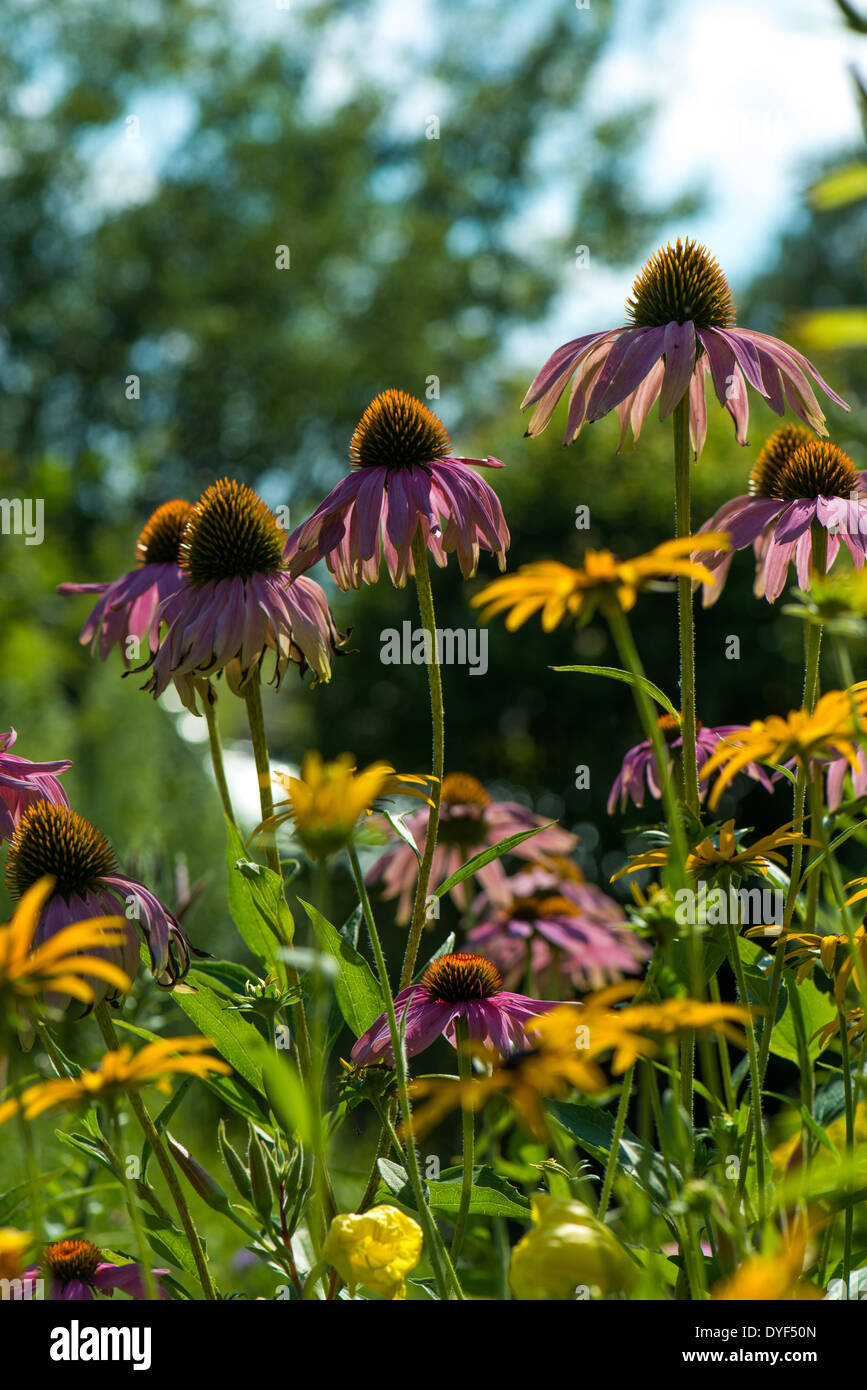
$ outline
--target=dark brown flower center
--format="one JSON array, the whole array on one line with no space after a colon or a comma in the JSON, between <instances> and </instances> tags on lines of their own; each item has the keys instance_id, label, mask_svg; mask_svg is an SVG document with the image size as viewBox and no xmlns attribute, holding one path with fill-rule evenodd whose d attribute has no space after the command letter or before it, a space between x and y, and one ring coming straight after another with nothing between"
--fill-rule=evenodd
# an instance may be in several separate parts
<instances>
[{"instance_id":1,"label":"dark brown flower center","mask_svg":"<svg viewBox=\"0 0 867 1390\"><path fill-rule=\"evenodd\" d=\"M458 1003L484 999L496 995L502 988L501 976L491 962L478 955L465 953L443 955L430 965L422 978L421 983L431 997L449 1003Z\"/></svg>"},{"instance_id":2,"label":"dark brown flower center","mask_svg":"<svg viewBox=\"0 0 867 1390\"><path fill-rule=\"evenodd\" d=\"M726 277L715 260L704 247L687 238L656 251L639 273L633 285L632 297L627 301L627 314L636 326L664 326L671 322L683 323L691 320L697 328L733 326L736 319L736 309Z\"/></svg>"},{"instance_id":3,"label":"dark brown flower center","mask_svg":"<svg viewBox=\"0 0 867 1390\"><path fill-rule=\"evenodd\" d=\"M184 500L175 499L163 504L155 510L141 531L136 546L136 562L139 567L150 564L178 563L180 543L186 523L192 510L192 504Z\"/></svg>"},{"instance_id":4,"label":"dark brown flower center","mask_svg":"<svg viewBox=\"0 0 867 1390\"><path fill-rule=\"evenodd\" d=\"M554 894L546 895L538 894L514 899L505 910L509 918L529 923L554 917L579 915L576 905L561 895Z\"/></svg>"},{"instance_id":5,"label":"dark brown flower center","mask_svg":"<svg viewBox=\"0 0 867 1390\"><path fill-rule=\"evenodd\" d=\"M860 476L851 459L835 445L815 438L806 431L794 426L786 426L774 432L766 442L756 461L750 476L749 489L751 494L790 501L820 497L836 497L847 498L861 490Z\"/></svg>"},{"instance_id":6,"label":"dark brown flower center","mask_svg":"<svg viewBox=\"0 0 867 1390\"><path fill-rule=\"evenodd\" d=\"M64 1284L74 1281L91 1284L102 1258L102 1252L94 1244L82 1239L67 1239L48 1245L43 1252L43 1263L57 1280Z\"/></svg>"},{"instance_id":7,"label":"dark brown flower center","mask_svg":"<svg viewBox=\"0 0 867 1390\"><path fill-rule=\"evenodd\" d=\"M391 470L422 465L449 456L451 448L449 437L440 421L422 402L402 391L387 390L375 398L366 409L353 434L349 449L351 468L382 467Z\"/></svg>"},{"instance_id":8,"label":"dark brown flower center","mask_svg":"<svg viewBox=\"0 0 867 1390\"><path fill-rule=\"evenodd\" d=\"M449 773L443 779L441 793L441 804L448 805L474 806L484 808L490 804L491 798L485 788L476 778L464 773Z\"/></svg>"},{"instance_id":9,"label":"dark brown flower center","mask_svg":"<svg viewBox=\"0 0 867 1390\"><path fill-rule=\"evenodd\" d=\"M40 800L23 815L10 842L6 868L6 885L13 895L18 898L35 882L47 874L56 878L55 892L68 899L74 894L81 895L97 885L100 878L116 870L117 865L113 850L104 836L89 822L69 808Z\"/></svg>"},{"instance_id":10,"label":"dark brown flower center","mask_svg":"<svg viewBox=\"0 0 867 1390\"><path fill-rule=\"evenodd\" d=\"M282 554L285 536L274 515L258 495L246 485L224 478L209 487L192 509L180 547L180 564L192 583L198 586L222 580L278 572L283 566Z\"/></svg>"}]
</instances>

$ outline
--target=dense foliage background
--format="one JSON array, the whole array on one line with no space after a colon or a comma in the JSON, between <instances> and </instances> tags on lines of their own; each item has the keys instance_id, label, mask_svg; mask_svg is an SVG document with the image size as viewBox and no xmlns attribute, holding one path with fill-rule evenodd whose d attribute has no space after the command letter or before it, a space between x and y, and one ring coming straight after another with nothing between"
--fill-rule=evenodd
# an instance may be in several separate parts
<instances>
[{"instance_id":1,"label":"dense foliage background","mask_svg":"<svg viewBox=\"0 0 867 1390\"><path fill-rule=\"evenodd\" d=\"M189 0L71 0L59 7L4 0L0 87L0 493L45 500L45 544L0 537L1 728L17 726L24 756L75 760L64 781L74 805L107 832L122 861L173 900L178 864L206 890L188 924L193 940L219 955L235 937L220 900L225 838L199 732L169 699L155 705L112 658L105 669L76 642L87 601L56 596L59 581L111 579L132 566L136 536L153 507L174 495L190 498L228 472L301 520L341 475L353 425L374 393L393 385L422 396L435 376L441 396L428 401L444 418L459 454L501 457L508 466L494 478L512 530L511 566L545 556L577 561L588 543L634 554L672 534L670 433L651 420L638 448L617 449L616 421L598 423L567 451L561 450L562 411L541 439L525 440L518 405L541 360L516 349L516 328L543 321L558 295L576 304L575 335L601 325L581 321L581 276L604 264L631 276L659 238L688 231L702 191L675 207L649 206L642 198L641 162L647 111L626 106L615 120L594 124L585 111L586 86L609 38L612 5L599 0L579 14L562 5L441 1L434 30L399 71L382 75L373 59L381 6L350 0L281 12L252 29L242 6ZM639 738L628 689L549 671L557 661L614 661L602 628L511 636L491 625L488 675L446 668L447 767L468 772L578 829L585 871L604 882L623 857L623 821L605 818L604 803L624 750ZM354 636L330 686L312 691L292 676L265 705L273 755L291 764L309 747L422 771L429 763L429 722L423 670L380 665L380 631L415 616L413 591L394 591L386 581L357 595L330 592L339 624ZM806 311L863 303L867 201L792 207L789 229L753 285L734 284L740 321L807 346ZM699 717L712 724L789 708L799 697L801 629L752 599L749 557L739 557L720 605L698 617L699 670L712 661L714 680L699 685ZM750 448L736 447L728 418L713 407L708 444L694 475L696 522L738 490L774 417L755 405ZM854 414L831 416L832 437L861 464L865 440L863 345L826 368ZM649 675L665 685L676 662L674 595L647 599L638 634ZM468 598L495 569L488 556L479 581L465 585L454 565L434 579L440 626L473 624ZM546 236L540 200L554 180L571 198L574 229L564 238ZM241 709L227 694L219 706L225 736L248 778ZM171 1006L149 994L136 1004L145 1023ZM754 795L739 818L782 820ZM721 660L729 634L741 637L741 660ZM590 765L590 791L574 788L577 765ZM575 244L590 247L590 270L575 268ZM590 506L591 531L574 526L580 504ZM290 269L277 269L278 247L289 247ZM803 168L805 191L826 170Z\"/></svg>"}]
</instances>

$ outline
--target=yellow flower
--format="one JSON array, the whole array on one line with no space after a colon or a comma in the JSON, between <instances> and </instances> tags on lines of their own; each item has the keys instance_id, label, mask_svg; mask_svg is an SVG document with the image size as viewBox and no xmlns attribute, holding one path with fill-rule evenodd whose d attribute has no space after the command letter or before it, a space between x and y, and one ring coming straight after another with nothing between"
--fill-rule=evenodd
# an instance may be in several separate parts
<instances>
[{"instance_id":1,"label":"yellow flower","mask_svg":"<svg viewBox=\"0 0 867 1390\"><path fill-rule=\"evenodd\" d=\"M542 1140L547 1137L547 1129L541 1098L561 1098L573 1089L587 1095L603 1091L607 1084L605 1074L592 1059L589 1048L580 1047L584 1029L590 1035L586 1013L572 1005L566 1005L528 1021L525 1026L528 1046L502 1060L499 1053L477 1046L472 1048L473 1055L490 1066L489 1075L475 1076L465 1081L456 1077L420 1078L411 1085L411 1094L414 1099L426 1098L427 1102L412 1116L412 1130L416 1140L424 1137L451 1111L459 1107L477 1112L495 1095L502 1094L529 1133Z\"/></svg>"},{"instance_id":2,"label":"yellow flower","mask_svg":"<svg viewBox=\"0 0 867 1390\"><path fill-rule=\"evenodd\" d=\"M392 766L385 762L376 762L358 773L353 756L343 753L334 762L324 763L318 751L305 754L300 779L276 773L276 779L288 794L288 799L278 804L274 815L262 823L256 833L261 837L272 833L287 820L291 820L298 838L311 859L325 858L344 847L350 840L357 821L363 814L369 814L378 798L391 795L404 795L430 802L430 778L409 774L397 774Z\"/></svg>"},{"instance_id":3,"label":"yellow flower","mask_svg":"<svg viewBox=\"0 0 867 1390\"><path fill-rule=\"evenodd\" d=\"M681 1032L688 1031L720 1033L740 1048L747 1050L747 1038L734 1024L749 1022L750 1010L738 1005L707 1003L687 998L671 998L657 1003L638 1003L618 1011L610 1011L607 1017L591 1025L591 1035L594 1051L603 1045L606 1049L613 1049L612 1070L620 1074L641 1056L654 1056L662 1042L673 1040Z\"/></svg>"},{"instance_id":4,"label":"yellow flower","mask_svg":"<svg viewBox=\"0 0 867 1390\"><path fill-rule=\"evenodd\" d=\"M845 1018L847 1033L847 1038L850 1045L863 1036L865 1028L865 1016L863 1008L853 1008L845 1013ZM824 1049L833 1037L840 1033L840 1020L839 1015L830 1022L811 1035L811 1041L815 1038L819 1038Z\"/></svg>"},{"instance_id":5,"label":"yellow flower","mask_svg":"<svg viewBox=\"0 0 867 1390\"><path fill-rule=\"evenodd\" d=\"M703 781L719 771L708 805L715 809L726 787L746 764L753 760L780 765L796 758L804 767L815 756L845 757L853 770L857 770L857 737L867 735L867 682L859 682L848 690L831 691L820 698L812 715L805 709L790 711L786 717L774 715L764 720L754 720L748 728L723 738L703 766L700 776Z\"/></svg>"},{"instance_id":6,"label":"yellow flower","mask_svg":"<svg viewBox=\"0 0 867 1390\"><path fill-rule=\"evenodd\" d=\"M590 1210L580 1202L556 1198L547 1194L538 1194L532 1201L533 1229L519 1241L512 1251L509 1274L511 1287L517 1299L537 1301L569 1299L580 1285L605 1293L629 1288L634 1281L635 1267L627 1252L608 1227L596 1219Z\"/></svg>"},{"instance_id":7,"label":"yellow flower","mask_svg":"<svg viewBox=\"0 0 867 1390\"><path fill-rule=\"evenodd\" d=\"M543 629L549 633L568 617L588 621L599 604L610 610L612 605L627 613L634 607L639 591L652 586L654 582L682 575L704 583L708 582L709 571L690 557L691 552L728 550L728 533L722 532L667 541L646 554L627 561L618 560L611 551L587 549L582 568L576 569L550 560L521 566L516 573L494 581L472 600L474 606L484 608L483 619L505 612L507 629L514 632L539 610Z\"/></svg>"},{"instance_id":8,"label":"yellow flower","mask_svg":"<svg viewBox=\"0 0 867 1390\"><path fill-rule=\"evenodd\" d=\"M21 1273L25 1254L31 1244L32 1238L30 1234L11 1228L0 1228L0 1279L9 1280L17 1278Z\"/></svg>"},{"instance_id":9,"label":"yellow flower","mask_svg":"<svg viewBox=\"0 0 867 1390\"><path fill-rule=\"evenodd\" d=\"M129 1092L151 1084L167 1095L171 1090L169 1077L175 1073L203 1077L212 1072L230 1075L233 1069L220 1058L196 1055L215 1045L211 1039L195 1035L171 1038L148 1044L134 1055L131 1047L125 1045L104 1055L98 1067L83 1072L76 1078L50 1080L26 1087L19 1098L13 1098L0 1105L0 1125L21 1109L26 1119L31 1120L50 1109L91 1102L100 1097Z\"/></svg>"},{"instance_id":10,"label":"yellow flower","mask_svg":"<svg viewBox=\"0 0 867 1390\"><path fill-rule=\"evenodd\" d=\"M773 862L782 865L786 863L785 857L777 851L782 847L796 844L815 845L819 842L793 830L794 822L789 823L749 845L738 846L733 818L720 827L716 845L710 836L699 843L687 857L686 868L697 880L706 880L715 876L723 869L733 869L745 873L756 873L766 876ZM658 848L632 856L626 866L613 875L611 881L642 870L667 866L668 860L668 848Z\"/></svg>"},{"instance_id":11,"label":"yellow flower","mask_svg":"<svg viewBox=\"0 0 867 1390\"><path fill-rule=\"evenodd\" d=\"M335 1269L353 1293L359 1284L386 1299L405 1299L405 1276L419 1263L423 1241L422 1229L417 1222L394 1206L382 1205L360 1214L340 1214L332 1220L322 1251L323 1258Z\"/></svg>"},{"instance_id":12,"label":"yellow flower","mask_svg":"<svg viewBox=\"0 0 867 1390\"><path fill-rule=\"evenodd\" d=\"M34 883L24 894L16 907L11 922L0 927L0 993L6 990L19 997L30 997L48 991L71 995L87 1004L94 1003L94 992L86 977L103 980L122 993L129 992L132 983L127 974L111 962L86 952L125 944L124 918L117 916L88 919L61 929L33 950L33 942L42 908L51 894L55 880L47 875Z\"/></svg>"},{"instance_id":13,"label":"yellow flower","mask_svg":"<svg viewBox=\"0 0 867 1390\"><path fill-rule=\"evenodd\" d=\"M451 1077L418 1078L411 1086L411 1096L427 1101L411 1118L414 1138L424 1137L449 1111L461 1107L477 1112L497 1093L504 1096L526 1129L535 1137L544 1138L547 1133L542 1098L560 1098L571 1090L593 1095L605 1089L607 1080L598 1059L612 1053L611 1070L619 1075L640 1057L655 1057L662 1042L686 1030L719 1032L744 1049L747 1039L733 1024L747 1022L750 1011L739 1006L675 998L656 1004L634 1003L625 1008L612 1008L641 988L638 982L623 982L593 994L577 1005L564 1005L526 1022L527 1047L500 1061L499 1054L475 1046L472 1053L491 1068L487 1075L464 1080Z\"/></svg>"},{"instance_id":14,"label":"yellow flower","mask_svg":"<svg viewBox=\"0 0 867 1390\"><path fill-rule=\"evenodd\" d=\"M854 964L847 935L843 932L823 934L793 931L780 935L778 929L755 927L744 933L748 937L767 935L779 935L778 948L782 946L785 952L785 965L798 965L796 980L799 984L812 973L817 962L821 962L824 972L835 981L834 998L836 1003L842 1006L853 972ZM855 949L867 970L867 929L861 924L854 933ZM863 892L855 897L864 897Z\"/></svg>"},{"instance_id":15,"label":"yellow flower","mask_svg":"<svg viewBox=\"0 0 867 1390\"><path fill-rule=\"evenodd\" d=\"M800 1279L806 1257L807 1241L810 1231L804 1217L799 1217L792 1224L788 1238L780 1251L774 1254L760 1254L749 1257L734 1273L715 1285L711 1292L711 1299L725 1301L767 1301L814 1300L823 1298L822 1290Z\"/></svg>"},{"instance_id":16,"label":"yellow flower","mask_svg":"<svg viewBox=\"0 0 867 1390\"><path fill-rule=\"evenodd\" d=\"M781 1178L799 1147L801 1140L801 1130L798 1130L787 1139L776 1145L770 1155L774 1175ZM844 1150L846 1143L846 1116L841 1114L838 1118L824 1126L825 1135L838 1150ZM862 1145L867 1139L867 1102L860 1102L854 1116L854 1139L856 1147Z\"/></svg>"}]
</instances>

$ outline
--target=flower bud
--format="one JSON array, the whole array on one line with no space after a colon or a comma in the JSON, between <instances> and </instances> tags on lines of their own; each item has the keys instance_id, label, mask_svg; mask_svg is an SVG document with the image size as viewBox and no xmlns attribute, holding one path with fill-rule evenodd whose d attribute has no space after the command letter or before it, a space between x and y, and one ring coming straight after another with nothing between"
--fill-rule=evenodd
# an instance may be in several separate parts
<instances>
[{"instance_id":1,"label":"flower bud","mask_svg":"<svg viewBox=\"0 0 867 1390\"><path fill-rule=\"evenodd\" d=\"M262 1147L253 1129L249 1126L249 1138L247 1156L251 1184L253 1205L258 1213L266 1223L270 1221L273 1203L273 1197Z\"/></svg>"},{"instance_id":2,"label":"flower bud","mask_svg":"<svg viewBox=\"0 0 867 1390\"><path fill-rule=\"evenodd\" d=\"M228 1211L230 1207L228 1195L216 1181L169 1132L165 1131L164 1136L173 1159L177 1166L183 1173L196 1193L212 1208L219 1211Z\"/></svg>"},{"instance_id":3,"label":"flower bud","mask_svg":"<svg viewBox=\"0 0 867 1390\"><path fill-rule=\"evenodd\" d=\"M532 1204L533 1229L513 1248L510 1267L510 1283L516 1298L523 1300L569 1299L578 1285L594 1288L604 1293L630 1287L634 1277L634 1268L626 1251L611 1231L582 1203L542 1194L534 1197Z\"/></svg>"},{"instance_id":4,"label":"flower bud","mask_svg":"<svg viewBox=\"0 0 867 1390\"><path fill-rule=\"evenodd\" d=\"M358 1284L386 1299L405 1299L405 1275L417 1265L422 1254L423 1234L418 1223L394 1206L382 1205L361 1214L343 1214L333 1219L323 1247L323 1258L335 1268L352 1293Z\"/></svg>"},{"instance_id":5,"label":"flower bud","mask_svg":"<svg viewBox=\"0 0 867 1390\"><path fill-rule=\"evenodd\" d=\"M252 1190L247 1169L240 1157L229 1141L225 1131L225 1122L221 1119L218 1131L218 1141L221 1154L236 1188L241 1197L248 1201L252 1201Z\"/></svg>"}]
</instances>

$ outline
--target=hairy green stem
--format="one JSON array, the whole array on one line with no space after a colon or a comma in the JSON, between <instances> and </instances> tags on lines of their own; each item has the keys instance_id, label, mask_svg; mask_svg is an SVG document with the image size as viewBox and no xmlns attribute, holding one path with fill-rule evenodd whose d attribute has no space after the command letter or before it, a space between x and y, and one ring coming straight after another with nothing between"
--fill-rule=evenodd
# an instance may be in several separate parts
<instances>
[{"instance_id":1,"label":"hairy green stem","mask_svg":"<svg viewBox=\"0 0 867 1390\"><path fill-rule=\"evenodd\" d=\"M387 1017L400 1105L407 1136L405 1147L408 1173L415 1198L420 1220L427 1242L429 1256L440 1296L444 1300L448 1298L447 1273L448 1266L442 1256L447 1253L425 1197L412 1130L412 1121L405 1053L395 1010L394 997L388 977L387 967L369 897L355 849L349 845L349 858L376 965ZM453 1270L449 1280L456 1298L463 1300L464 1294Z\"/></svg>"},{"instance_id":2,"label":"hairy green stem","mask_svg":"<svg viewBox=\"0 0 867 1390\"><path fill-rule=\"evenodd\" d=\"M150 1145L170 1192L192 1255L205 1299L212 1302L217 1298L200 1238L170 1158L150 1115L137 1092L131 1089L128 1096L130 1105ZM111 1050L117 1050L119 1041L106 1005L103 1001L95 1008L94 1015L106 1045Z\"/></svg>"},{"instance_id":3,"label":"hairy green stem","mask_svg":"<svg viewBox=\"0 0 867 1390\"><path fill-rule=\"evenodd\" d=\"M635 1067L633 1062L624 1075L611 1143L596 1217L602 1221L607 1211L617 1167L620 1143L624 1131L629 1104Z\"/></svg>"},{"instance_id":4,"label":"hairy green stem","mask_svg":"<svg viewBox=\"0 0 867 1390\"><path fill-rule=\"evenodd\" d=\"M411 983L427 912L427 895L438 832L442 783L444 772L444 711L441 672L437 649L436 622L426 545L418 531L411 543L420 615L423 627L429 635L431 658L428 666L433 744L431 801L424 849L420 867L407 944L400 979L400 987L405 988Z\"/></svg>"},{"instance_id":5,"label":"hairy green stem","mask_svg":"<svg viewBox=\"0 0 867 1390\"><path fill-rule=\"evenodd\" d=\"M474 1113L468 1104L464 1103L461 1108L462 1112L462 1179L458 1214L450 1254L451 1261L457 1265L463 1243L469 1212L475 1155L475 1126ZM465 1018L460 1017L455 1020L455 1039L460 1080L464 1083L472 1082L472 1066L468 1025Z\"/></svg>"},{"instance_id":6,"label":"hairy green stem","mask_svg":"<svg viewBox=\"0 0 867 1390\"><path fill-rule=\"evenodd\" d=\"M245 702L259 788L260 807L263 822L272 818L274 809L271 782L270 761L265 730L258 672L245 686ZM298 993L298 998L292 1006L292 1015L301 1074L309 1088L313 1083L313 1068L309 1033L298 971L295 966L286 962L287 985ZM282 878L279 854L275 840L266 840L266 855L268 867Z\"/></svg>"},{"instance_id":7,"label":"hairy green stem","mask_svg":"<svg viewBox=\"0 0 867 1390\"><path fill-rule=\"evenodd\" d=\"M696 693L692 580L683 574L677 579L680 670L682 753L684 793L687 806L697 816L700 808L696 746ZM673 420L675 483L675 537L680 538L691 535L689 397L687 392L674 409Z\"/></svg>"},{"instance_id":8,"label":"hairy green stem","mask_svg":"<svg viewBox=\"0 0 867 1390\"><path fill-rule=\"evenodd\" d=\"M231 824L237 829L237 823L233 808L224 766L221 739L216 712L215 696L213 703L210 697L212 690L209 684L208 689L202 700L208 731L211 762L224 813Z\"/></svg>"}]
</instances>

